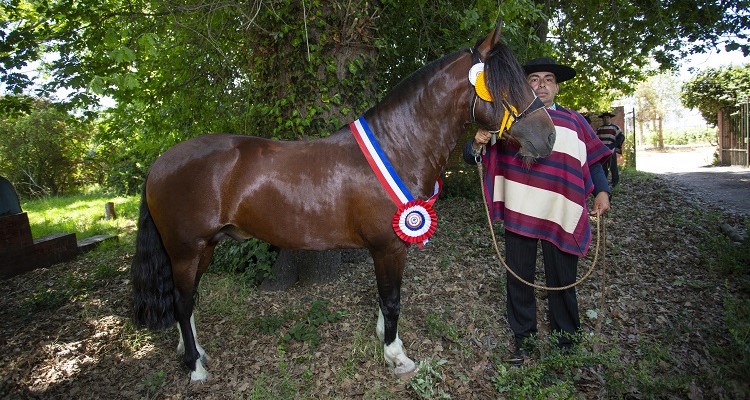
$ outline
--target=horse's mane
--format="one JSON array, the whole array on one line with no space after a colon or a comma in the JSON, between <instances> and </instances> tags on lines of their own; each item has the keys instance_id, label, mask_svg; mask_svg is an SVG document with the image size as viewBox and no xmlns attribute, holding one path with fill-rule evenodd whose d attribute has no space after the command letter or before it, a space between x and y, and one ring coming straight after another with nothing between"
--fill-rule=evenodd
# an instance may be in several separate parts
<instances>
[{"instance_id":1,"label":"horse's mane","mask_svg":"<svg viewBox=\"0 0 750 400\"><path fill-rule=\"evenodd\" d=\"M504 110L500 99L504 98L512 105L518 108L519 113L523 111L521 108L527 106L528 100L524 101L527 97L529 92L528 85L524 71L509 47L501 41L496 44L490 51L485 62L485 71L488 76L487 82L488 88L494 100L493 104L496 120L500 120L503 116Z\"/></svg>"}]
</instances>

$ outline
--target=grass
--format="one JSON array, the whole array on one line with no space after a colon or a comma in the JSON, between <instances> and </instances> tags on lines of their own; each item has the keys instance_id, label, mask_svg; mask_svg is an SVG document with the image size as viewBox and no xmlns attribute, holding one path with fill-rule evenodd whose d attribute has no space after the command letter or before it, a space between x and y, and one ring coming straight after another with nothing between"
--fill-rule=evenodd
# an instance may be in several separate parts
<instances>
[{"instance_id":1,"label":"grass","mask_svg":"<svg viewBox=\"0 0 750 400\"><path fill-rule=\"evenodd\" d=\"M134 226L137 219L140 196L109 196L98 193L90 193L81 195L62 197L49 197L33 200L24 201L21 209L27 213L33 237L37 238L56 233L76 233L78 240L101 234L116 234L120 233L129 226ZM105 219L104 207L107 202L114 202L117 218L109 220Z\"/></svg>"}]
</instances>

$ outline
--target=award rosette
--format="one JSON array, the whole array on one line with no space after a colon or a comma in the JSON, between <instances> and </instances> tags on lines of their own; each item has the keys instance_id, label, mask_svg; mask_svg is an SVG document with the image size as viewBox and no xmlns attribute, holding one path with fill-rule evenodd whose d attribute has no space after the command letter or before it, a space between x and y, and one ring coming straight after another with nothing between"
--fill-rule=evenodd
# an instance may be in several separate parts
<instances>
[{"instance_id":1,"label":"award rosette","mask_svg":"<svg viewBox=\"0 0 750 400\"><path fill-rule=\"evenodd\" d=\"M401 239L408 243L423 243L432 236L436 229L437 225L437 216L431 204L421 199L414 199L402 205L394 215L392 223L395 232Z\"/></svg>"},{"instance_id":2,"label":"award rosette","mask_svg":"<svg viewBox=\"0 0 750 400\"><path fill-rule=\"evenodd\" d=\"M421 249L435 232L437 224L437 217L432 205L437 199L442 187L441 179L437 179L432 196L426 201L413 196L389 161L366 122L364 116L350 123L350 128L362 152L378 180L398 209L392 220L392 227L399 238L408 243L417 243Z\"/></svg>"}]
</instances>

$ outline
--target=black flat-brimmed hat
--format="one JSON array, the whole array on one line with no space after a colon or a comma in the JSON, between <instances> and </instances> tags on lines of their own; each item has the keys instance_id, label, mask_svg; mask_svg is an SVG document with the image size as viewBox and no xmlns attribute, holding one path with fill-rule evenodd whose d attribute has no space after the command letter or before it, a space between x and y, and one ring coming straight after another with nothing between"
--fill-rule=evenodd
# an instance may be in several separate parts
<instances>
[{"instance_id":1,"label":"black flat-brimmed hat","mask_svg":"<svg viewBox=\"0 0 750 400\"><path fill-rule=\"evenodd\" d=\"M599 118L610 117L615 117L615 114L614 114L610 112L604 112L598 116Z\"/></svg>"},{"instance_id":2,"label":"black flat-brimmed hat","mask_svg":"<svg viewBox=\"0 0 750 400\"><path fill-rule=\"evenodd\" d=\"M576 73L575 69L565 65L557 64L553 58L545 57L530 60L522 67L527 75L536 72L552 72L556 77L558 83L569 80L575 77Z\"/></svg>"}]
</instances>

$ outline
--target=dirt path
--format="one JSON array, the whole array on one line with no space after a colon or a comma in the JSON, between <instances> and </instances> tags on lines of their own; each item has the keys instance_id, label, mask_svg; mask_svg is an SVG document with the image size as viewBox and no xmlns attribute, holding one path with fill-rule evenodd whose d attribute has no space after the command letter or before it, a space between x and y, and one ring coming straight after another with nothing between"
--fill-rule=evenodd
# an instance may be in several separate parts
<instances>
[{"instance_id":1,"label":"dirt path","mask_svg":"<svg viewBox=\"0 0 750 400\"><path fill-rule=\"evenodd\" d=\"M637 170L660 174L676 184L691 196L697 197L699 200L733 213L737 213L750 216L750 168L736 166L726 167L716 167L711 165L715 148L711 146L692 148L672 149L661 152L650 150L640 150L637 155Z\"/></svg>"}]
</instances>

